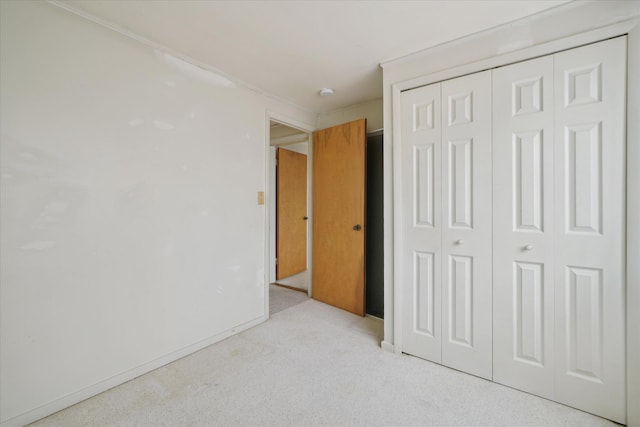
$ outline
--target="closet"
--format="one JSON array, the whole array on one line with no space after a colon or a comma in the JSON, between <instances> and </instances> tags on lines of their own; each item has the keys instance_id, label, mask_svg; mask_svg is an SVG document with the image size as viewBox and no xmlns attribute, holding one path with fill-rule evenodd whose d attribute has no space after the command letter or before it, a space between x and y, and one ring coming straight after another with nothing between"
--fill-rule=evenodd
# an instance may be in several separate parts
<instances>
[{"instance_id":1,"label":"closet","mask_svg":"<svg viewBox=\"0 0 640 427\"><path fill-rule=\"evenodd\" d=\"M490 379L492 370L491 347L491 144L491 72L487 71L413 90L403 93L402 114L402 151L404 210L403 223L404 261L405 277L413 276L403 308L405 332L403 339L403 351L479 376Z\"/></svg>"},{"instance_id":2,"label":"closet","mask_svg":"<svg viewBox=\"0 0 640 427\"><path fill-rule=\"evenodd\" d=\"M400 108L401 170L400 196L403 209L400 223L402 263L402 351L621 422L625 418L625 149L626 38L613 39L401 92Z\"/></svg>"}]
</instances>

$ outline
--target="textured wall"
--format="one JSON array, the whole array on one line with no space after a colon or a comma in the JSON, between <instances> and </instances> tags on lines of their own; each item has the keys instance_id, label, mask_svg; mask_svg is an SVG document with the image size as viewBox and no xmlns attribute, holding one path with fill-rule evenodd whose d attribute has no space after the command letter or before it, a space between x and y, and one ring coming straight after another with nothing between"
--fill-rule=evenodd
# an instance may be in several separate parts
<instances>
[{"instance_id":1,"label":"textured wall","mask_svg":"<svg viewBox=\"0 0 640 427\"><path fill-rule=\"evenodd\" d=\"M2 422L19 424L65 406L219 338L248 322L263 320L265 302L264 287L265 207L257 205L256 192L265 190L266 110L275 111L313 127L316 117L263 96L44 2L2 2L1 7L1 188L0 290L1 294L0 389Z\"/></svg>"}]
</instances>

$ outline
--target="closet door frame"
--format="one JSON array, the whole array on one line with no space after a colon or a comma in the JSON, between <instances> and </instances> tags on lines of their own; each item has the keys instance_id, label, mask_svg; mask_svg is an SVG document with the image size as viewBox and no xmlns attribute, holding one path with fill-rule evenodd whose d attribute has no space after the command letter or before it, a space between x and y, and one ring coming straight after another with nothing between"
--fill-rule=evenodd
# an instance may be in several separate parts
<instances>
[{"instance_id":1,"label":"closet door frame","mask_svg":"<svg viewBox=\"0 0 640 427\"><path fill-rule=\"evenodd\" d=\"M392 153L393 165L391 181L387 187L393 185L393 234L393 280L389 281L385 291L387 304L392 300L392 312L386 315L385 336L382 347L397 353L402 353L402 285L403 281L402 224L400 220L403 210L401 188L402 181L400 160L401 152L401 116L400 99L403 91L481 71L550 54L623 35L627 35L627 76L640 76L640 20L637 16L627 21L599 28L601 21L594 17L580 33L570 33L571 29L562 29L559 23L555 40L544 42L525 49L518 50L470 63L466 63L465 53L477 46L479 37L471 37L466 47L452 46L450 50L458 55L450 54L444 64L449 63L449 68L436 70L427 68L427 73L416 72L421 67L428 67L424 58L418 58L412 63L406 58L395 63L382 64L385 72L384 86L385 94L385 128L391 128L386 144ZM640 202L640 144L634 142L640 141L640 123L637 119L640 114L640 81L628 77L627 88L627 105L626 130L627 140L626 215L627 221L626 244L626 259L631 260L640 259ZM640 407L632 403L640 400L640 263L627 261L626 273L627 285L626 293L627 303L626 315L627 403L627 424L640 424ZM430 59L431 63L437 63L437 55L448 56L440 49ZM497 39L485 36L485 43L500 44ZM422 75L416 78L402 79L407 75Z\"/></svg>"}]
</instances>

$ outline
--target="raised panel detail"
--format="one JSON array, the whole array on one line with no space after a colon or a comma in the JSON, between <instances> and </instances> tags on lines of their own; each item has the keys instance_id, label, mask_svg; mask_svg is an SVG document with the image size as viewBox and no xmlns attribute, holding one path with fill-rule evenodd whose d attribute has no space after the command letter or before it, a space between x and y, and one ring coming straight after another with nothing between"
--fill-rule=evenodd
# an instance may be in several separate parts
<instances>
[{"instance_id":1,"label":"raised panel detail","mask_svg":"<svg viewBox=\"0 0 640 427\"><path fill-rule=\"evenodd\" d=\"M513 308L514 360L543 367L544 363L543 355L544 331L543 301L544 303L543 265L538 263L515 262L514 266L513 293Z\"/></svg>"},{"instance_id":2,"label":"raised panel detail","mask_svg":"<svg viewBox=\"0 0 640 427\"><path fill-rule=\"evenodd\" d=\"M566 223L568 232L589 233L601 233L602 223L602 164L601 127L598 123L576 126L566 127L565 137L566 179Z\"/></svg>"},{"instance_id":3,"label":"raised panel detail","mask_svg":"<svg viewBox=\"0 0 640 427\"><path fill-rule=\"evenodd\" d=\"M449 275L449 338L450 342L468 347L473 347L473 258L468 256L463 256L451 255L449 261L449 266L450 270Z\"/></svg>"},{"instance_id":4,"label":"raised panel detail","mask_svg":"<svg viewBox=\"0 0 640 427\"><path fill-rule=\"evenodd\" d=\"M434 227L434 144L414 146L413 152L414 158L414 193L413 197L414 211L414 226L421 227Z\"/></svg>"},{"instance_id":5,"label":"raised panel detail","mask_svg":"<svg viewBox=\"0 0 640 427\"><path fill-rule=\"evenodd\" d=\"M601 383L602 367L603 318L602 313L603 306L602 291L602 270L593 268L567 267L566 272L566 305L565 310L566 316L567 374L591 381Z\"/></svg>"},{"instance_id":6,"label":"raised panel detail","mask_svg":"<svg viewBox=\"0 0 640 427\"><path fill-rule=\"evenodd\" d=\"M471 123L473 121L472 112L472 107L473 97L472 92L462 93L463 94L452 95L448 97L449 114L449 118L448 122L449 126Z\"/></svg>"},{"instance_id":7,"label":"raised panel detail","mask_svg":"<svg viewBox=\"0 0 640 427\"><path fill-rule=\"evenodd\" d=\"M601 64L596 64L565 71L565 107L569 107L591 103L601 102Z\"/></svg>"},{"instance_id":8,"label":"raised panel detail","mask_svg":"<svg viewBox=\"0 0 640 427\"><path fill-rule=\"evenodd\" d=\"M512 84L512 116L542 112L542 76L519 81Z\"/></svg>"},{"instance_id":9,"label":"raised panel detail","mask_svg":"<svg viewBox=\"0 0 640 427\"><path fill-rule=\"evenodd\" d=\"M432 100L431 102L424 104L413 104L413 128L414 132L417 131L425 130L434 128L434 104Z\"/></svg>"},{"instance_id":10,"label":"raised panel detail","mask_svg":"<svg viewBox=\"0 0 640 427\"><path fill-rule=\"evenodd\" d=\"M459 140L449 141L448 147L449 167L449 198L450 216L449 220L451 228L459 228L472 229L472 206L473 202L472 179L472 168L473 160L472 139Z\"/></svg>"},{"instance_id":11,"label":"raised panel detail","mask_svg":"<svg viewBox=\"0 0 640 427\"><path fill-rule=\"evenodd\" d=\"M416 252L414 254L414 299L415 303L414 312L414 332L420 333L428 336L433 337L434 331L434 253Z\"/></svg>"},{"instance_id":12,"label":"raised panel detail","mask_svg":"<svg viewBox=\"0 0 640 427\"><path fill-rule=\"evenodd\" d=\"M513 156L512 166L513 178L513 209L514 229L521 231L543 231L543 194L542 189L543 183L542 146L542 129L530 132L514 133L512 150Z\"/></svg>"}]
</instances>

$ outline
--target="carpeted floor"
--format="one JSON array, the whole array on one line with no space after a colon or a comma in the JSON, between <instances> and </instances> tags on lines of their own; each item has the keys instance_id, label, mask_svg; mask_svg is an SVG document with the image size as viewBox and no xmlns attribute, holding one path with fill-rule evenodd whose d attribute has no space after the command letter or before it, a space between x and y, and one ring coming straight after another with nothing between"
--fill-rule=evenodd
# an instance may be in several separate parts
<instances>
[{"instance_id":1,"label":"carpeted floor","mask_svg":"<svg viewBox=\"0 0 640 427\"><path fill-rule=\"evenodd\" d=\"M362 318L310 299L273 315L269 321L40 421L35 426L307 426L315 425L340 426L360 425L381 426L413 425L418 426L602 426L615 424L577 410L409 356L388 353L379 348L383 327L382 321L367 317Z\"/></svg>"},{"instance_id":2,"label":"carpeted floor","mask_svg":"<svg viewBox=\"0 0 640 427\"><path fill-rule=\"evenodd\" d=\"M299 289L308 290L309 286L309 273L307 269L306 271L284 278L277 280L276 282L287 286L294 287Z\"/></svg>"},{"instance_id":3,"label":"carpeted floor","mask_svg":"<svg viewBox=\"0 0 640 427\"><path fill-rule=\"evenodd\" d=\"M306 293L281 287L273 284L269 285L269 309L270 315L272 315L286 309L301 303L309 299Z\"/></svg>"}]
</instances>

